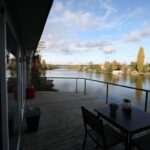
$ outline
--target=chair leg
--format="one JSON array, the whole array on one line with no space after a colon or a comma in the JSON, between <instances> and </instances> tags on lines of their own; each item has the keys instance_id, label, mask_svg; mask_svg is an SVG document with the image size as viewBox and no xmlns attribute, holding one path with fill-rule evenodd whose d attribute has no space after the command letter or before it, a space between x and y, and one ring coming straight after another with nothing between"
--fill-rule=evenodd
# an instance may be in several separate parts
<instances>
[{"instance_id":1,"label":"chair leg","mask_svg":"<svg viewBox=\"0 0 150 150\"><path fill-rule=\"evenodd\" d=\"M86 142L87 137L87 133L86 131L83 143L82 150L84 150Z\"/></svg>"}]
</instances>

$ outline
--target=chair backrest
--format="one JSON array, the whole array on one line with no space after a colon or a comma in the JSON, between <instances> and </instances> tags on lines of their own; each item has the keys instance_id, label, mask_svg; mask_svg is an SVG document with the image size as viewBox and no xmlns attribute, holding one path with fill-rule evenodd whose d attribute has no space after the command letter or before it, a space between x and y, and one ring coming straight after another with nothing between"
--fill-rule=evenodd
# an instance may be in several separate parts
<instances>
[{"instance_id":1,"label":"chair backrest","mask_svg":"<svg viewBox=\"0 0 150 150\"><path fill-rule=\"evenodd\" d=\"M84 121L84 125L87 130L87 126L88 126L95 131L98 135L103 137L104 139L104 130L103 121L97 116L92 113L82 106L81 108L82 112L83 119Z\"/></svg>"}]
</instances>

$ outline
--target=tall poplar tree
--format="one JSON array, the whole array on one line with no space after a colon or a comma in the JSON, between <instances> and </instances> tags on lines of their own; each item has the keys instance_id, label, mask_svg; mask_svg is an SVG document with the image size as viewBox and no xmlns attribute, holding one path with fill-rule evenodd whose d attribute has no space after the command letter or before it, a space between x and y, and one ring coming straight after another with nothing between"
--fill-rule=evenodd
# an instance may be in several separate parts
<instances>
[{"instance_id":1,"label":"tall poplar tree","mask_svg":"<svg viewBox=\"0 0 150 150\"><path fill-rule=\"evenodd\" d=\"M139 72L142 72L144 64L144 59L145 57L144 52L144 48L142 47L140 47L137 58L137 68Z\"/></svg>"}]
</instances>

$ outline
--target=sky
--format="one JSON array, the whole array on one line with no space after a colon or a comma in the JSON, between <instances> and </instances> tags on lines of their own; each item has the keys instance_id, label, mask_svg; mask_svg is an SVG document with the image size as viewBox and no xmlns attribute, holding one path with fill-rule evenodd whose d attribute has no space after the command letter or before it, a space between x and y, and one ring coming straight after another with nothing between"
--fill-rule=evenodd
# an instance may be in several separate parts
<instances>
[{"instance_id":1,"label":"sky","mask_svg":"<svg viewBox=\"0 0 150 150\"><path fill-rule=\"evenodd\" d=\"M42 57L47 63L56 64L70 65L79 64L87 64L92 61L95 64L102 64L106 61L111 61L115 60L119 62L128 64L132 61L136 61L139 48L142 46L144 48L145 56L145 63L150 63L150 16L149 18L150 10L150 0L54 0L54 2L46 23L41 39L45 44L44 48L41 48L40 53Z\"/></svg>"}]
</instances>

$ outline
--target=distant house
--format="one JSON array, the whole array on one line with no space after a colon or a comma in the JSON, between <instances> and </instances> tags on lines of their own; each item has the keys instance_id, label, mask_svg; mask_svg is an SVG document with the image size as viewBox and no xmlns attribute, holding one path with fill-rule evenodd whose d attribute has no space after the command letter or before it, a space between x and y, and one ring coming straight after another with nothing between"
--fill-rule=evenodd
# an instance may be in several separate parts
<instances>
[{"instance_id":1,"label":"distant house","mask_svg":"<svg viewBox=\"0 0 150 150\"><path fill-rule=\"evenodd\" d=\"M121 70L116 70L112 71L112 74L123 74L123 71Z\"/></svg>"},{"instance_id":2,"label":"distant house","mask_svg":"<svg viewBox=\"0 0 150 150\"><path fill-rule=\"evenodd\" d=\"M106 71L105 65L101 65L101 69L104 71Z\"/></svg>"}]
</instances>

